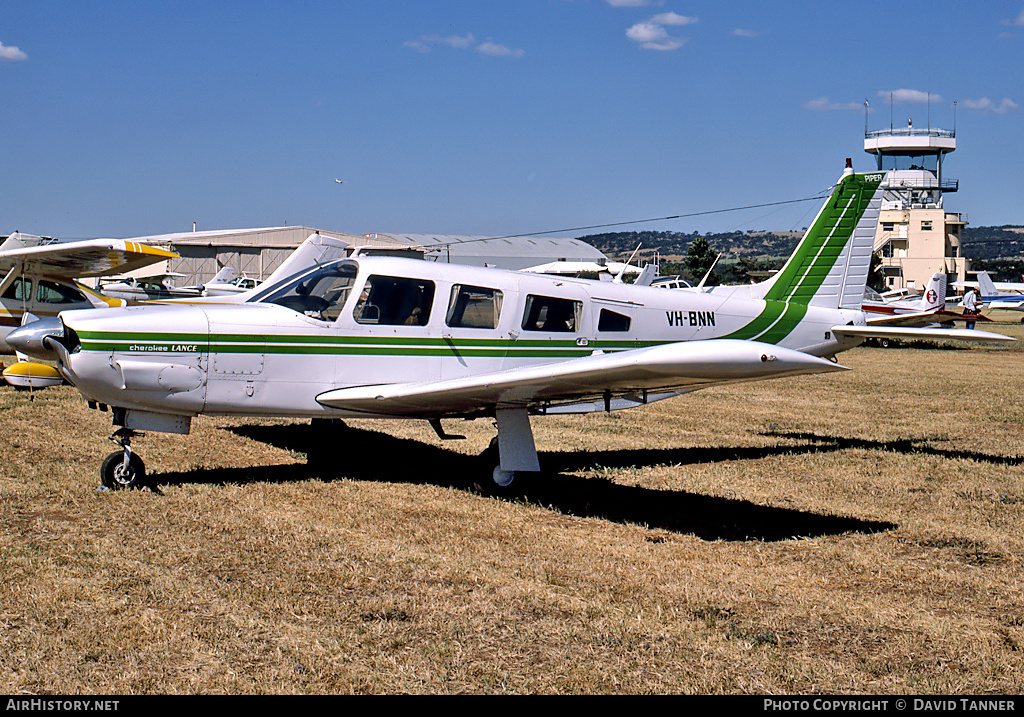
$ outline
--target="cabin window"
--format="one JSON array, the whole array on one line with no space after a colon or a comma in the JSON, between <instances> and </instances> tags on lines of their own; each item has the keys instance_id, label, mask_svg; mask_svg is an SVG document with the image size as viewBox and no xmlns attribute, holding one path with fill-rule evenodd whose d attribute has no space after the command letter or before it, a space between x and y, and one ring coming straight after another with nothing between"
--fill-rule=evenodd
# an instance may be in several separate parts
<instances>
[{"instance_id":1,"label":"cabin window","mask_svg":"<svg viewBox=\"0 0 1024 717\"><path fill-rule=\"evenodd\" d=\"M325 266L295 279L264 299L265 303L274 303L323 321L335 321L340 314L353 286L357 269L355 263L344 262Z\"/></svg>"},{"instance_id":2,"label":"cabin window","mask_svg":"<svg viewBox=\"0 0 1024 717\"><path fill-rule=\"evenodd\" d=\"M930 221L922 221L921 224L921 230L924 231L931 231L932 229L932 222Z\"/></svg>"},{"instance_id":3,"label":"cabin window","mask_svg":"<svg viewBox=\"0 0 1024 717\"><path fill-rule=\"evenodd\" d=\"M428 322L435 289L434 283L427 280L403 277L370 276L364 287L353 314L356 322L366 324L425 326Z\"/></svg>"},{"instance_id":4,"label":"cabin window","mask_svg":"<svg viewBox=\"0 0 1024 717\"><path fill-rule=\"evenodd\" d=\"M19 277L14 280L11 285L3 294L3 299L10 299L20 301L31 301L32 291L32 279L23 279Z\"/></svg>"},{"instance_id":5,"label":"cabin window","mask_svg":"<svg viewBox=\"0 0 1024 717\"><path fill-rule=\"evenodd\" d=\"M598 327L598 331L607 332L625 332L629 331L631 324L631 317L606 309L601 309L599 316Z\"/></svg>"},{"instance_id":6,"label":"cabin window","mask_svg":"<svg viewBox=\"0 0 1024 717\"><path fill-rule=\"evenodd\" d=\"M446 323L449 327L458 328L468 328L497 329L503 296L500 290L482 287L461 285L455 285L452 289L449 306L446 317Z\"/></svg>"},{"instance_id":7,"label":"cabin window","mask_svg":"<svg viewBox=\"0 0 1024 717\"><path fill-rule=\"evenodd\" d=\"M47 280L41 280L38 285L37 299L40 303L55 304L68 304L83 303L87 302L86 296L76 289L72 287L60 284Z\"/></svg>"},{"instance_id":8,"label":"cabin window","mask_svg":"<svg viewBox=\"0 0 1024 717\"><path fill-rule=\"evenodd\" d=\"M533 331L574 333L578 331L581 324L583 302L557 297L552 297L528 295L522 325L523 330Z\"/></svg>"}]
</instances>

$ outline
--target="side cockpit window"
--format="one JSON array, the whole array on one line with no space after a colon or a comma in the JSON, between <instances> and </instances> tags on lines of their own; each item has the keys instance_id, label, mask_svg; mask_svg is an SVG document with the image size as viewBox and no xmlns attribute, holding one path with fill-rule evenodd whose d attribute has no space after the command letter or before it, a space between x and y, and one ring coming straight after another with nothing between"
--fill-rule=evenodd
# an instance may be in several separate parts
<instances>
[{"instance_id":1,"label":"side cockpit window","mask_svg":"<svg viewBox=\"0 0 1024 717\"><path fill-rule=\"evenodd\" d=\"M522 325L523 330L534 331L569 333L574 333L578 331L581 324L583 303L579 301L557 297L550 297L534 295L528 295Z\"/></svg>"},{"instance_id":2,"label":"side cockpit window","mask_svg":"<svg viewBox=\"0 0 1024 717\"><path fill-rule=\"evenodd\" d=\"M260 300L263 302L277 304L322 321L333 322L338 318L352 289L357 271L356 264L349 262L341 262L322 267L288 283Z\"/></svg>"},{"instance_id":3,"label":"side cockpit window","mask_svg":"<svg viewBox=\"0 0 1024 717\"><path fill-rule=\"evenodd\" d=\"M605 332L629 332L631 324L631 317L603 308L600 311L598 325L598 331Z\"/></svg>"},{"instance_id":4,"label":"side cockpit window","mask_svg":"<svg viewBox=\"0 0 1024 717\"><path fill-rule=\"evenodd\" d=\"M363 324L425 326L429 320L436 285L431 281L416 278L384 276L375 275L368 278L353 312L353 317L356 322Z\"/></svg>"},{"instance_id":5,"label":"side cockpit window","mask_svg":"<svg viewBox=\"0 0 1024 717\"><path fill-rule=\"evenodd\" d=\"M455 328L468 328L491 329L497 328L502 304L503 295L500 290L482 287L462 285L455 285L452 289L449 305L446 317L446 325Z\"/></svg>"},{"instance_id":6,"label":"side cockpit window","mask_svg":"<svg viewBox=\"0 0 1024 717\"><path fill-rule=\"evenodd\" d=\"M88 303L85 295L73 287L47 280L40 280L38 286L37 297L38 303L55 304L73 304Z\"/></svg>"},{"instance_id":7,"label":"side cockpit window","mask_svg":"<svg viewBox=\"0 0 1024 717\"><path fill-rule=\"evenodd\" d=\"M12 283L3 294L3 298L20 301L31 301L32 295L32 280L18 277Z\"/></svg>"}]
</instances>

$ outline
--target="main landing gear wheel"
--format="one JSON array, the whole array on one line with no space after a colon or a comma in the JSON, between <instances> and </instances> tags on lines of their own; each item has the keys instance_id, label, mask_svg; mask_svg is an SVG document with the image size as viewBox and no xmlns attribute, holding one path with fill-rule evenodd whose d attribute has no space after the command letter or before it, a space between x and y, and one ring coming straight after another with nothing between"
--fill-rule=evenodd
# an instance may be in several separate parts
<instances>
[{"instance_id":1,"label":"main landing gear wheel","mask_svg":"<svg viewBox=\"0 0 1024 717\"><path fill-rule=\"evenodd\" d=\"M101 464L100 472L102 484L112 490L128 488L138 488L143 486L145 482L145 468L143 460L135 453L127 454L123 451L115 451L107 456Z\"/></svg>"},{"instance_id":2,"label":"main landing gear wheel","mask_svg":"<svg viewBox=\"0 0 1024 717\"><path fill-rule=\"evenodd\" d=\"M521 494L525 486L526 478L532 474L519 471L501 470L497 440L492 438L491 445L480 454L480 463L477 472L477 477L473 482L473 486L480 494L502 497L507 497Z\"/></svg>"}]
</instances>

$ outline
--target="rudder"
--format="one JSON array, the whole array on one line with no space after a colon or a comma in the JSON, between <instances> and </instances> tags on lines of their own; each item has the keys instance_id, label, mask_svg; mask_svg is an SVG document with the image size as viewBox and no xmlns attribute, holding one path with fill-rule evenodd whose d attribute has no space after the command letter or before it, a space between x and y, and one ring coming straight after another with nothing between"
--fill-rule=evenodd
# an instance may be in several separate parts
<instances>
[{"instance_id":1,"label":"rudder","mask_svg":"<svg viewBox=\"0 0 1024 717\"><path fill-rule=\"evenodd\" d=\"M855 174L849 166L787 262L777 274L762 284L761 299L825 307L859 309L867 281L881 201L881 186L885 173Z\"/></svg>"}]
</instances>

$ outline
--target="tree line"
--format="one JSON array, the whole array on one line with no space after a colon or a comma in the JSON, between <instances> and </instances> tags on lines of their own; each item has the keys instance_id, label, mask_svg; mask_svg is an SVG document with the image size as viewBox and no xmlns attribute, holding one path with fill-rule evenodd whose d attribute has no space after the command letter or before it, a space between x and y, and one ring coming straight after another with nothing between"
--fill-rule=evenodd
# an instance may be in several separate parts
<instances>
[{"instance_id":1,"label":"tree line","mask_svg":"<svg viewBox=\"0 0 1024 717\"><path fill-rule=\"evenodd\" d=\"M625 261L640 246L638 257L634 262L647 263L659 257L662 275L679 275L693 283L698 283L714 263L714 268L708 283L721 284L740 284L758 280L781 267L802 236L802 232L740 231L713 233L658 231L631 231L593 234L577 237L613 258ZM1024 274L1024 228L1012 225L964 227L961 236L961 254L970 259L972 270L989 272L995 281L1021 281Z\"/></svg>"}]
</instances>

